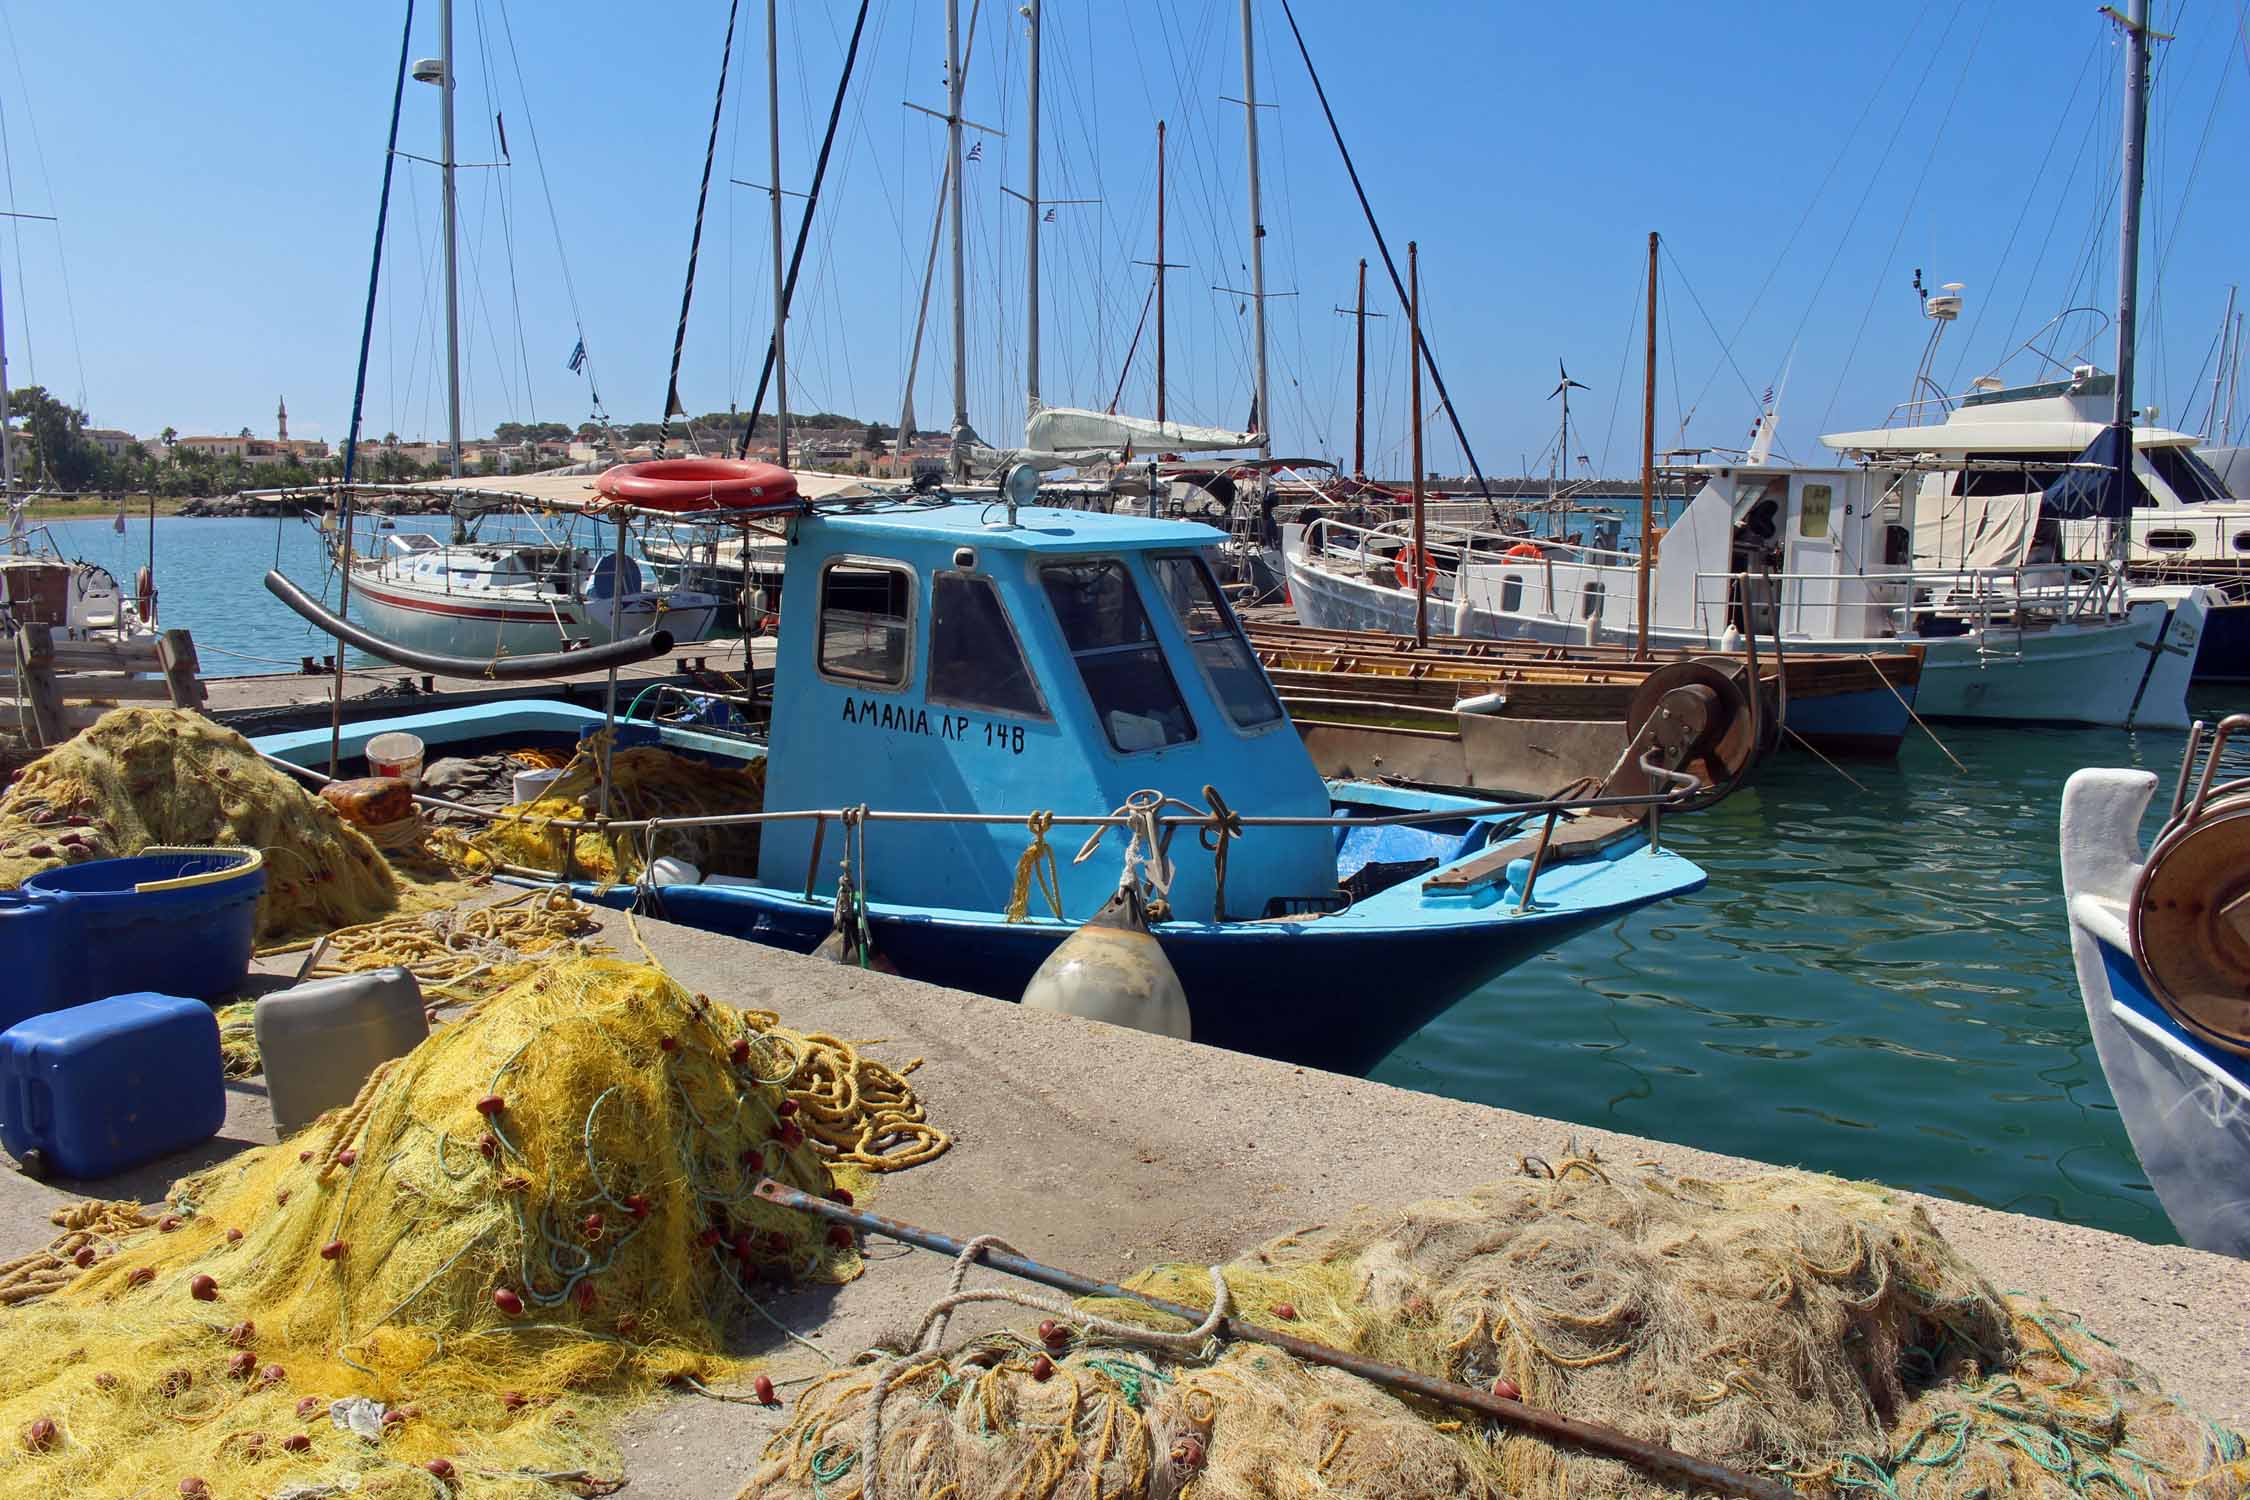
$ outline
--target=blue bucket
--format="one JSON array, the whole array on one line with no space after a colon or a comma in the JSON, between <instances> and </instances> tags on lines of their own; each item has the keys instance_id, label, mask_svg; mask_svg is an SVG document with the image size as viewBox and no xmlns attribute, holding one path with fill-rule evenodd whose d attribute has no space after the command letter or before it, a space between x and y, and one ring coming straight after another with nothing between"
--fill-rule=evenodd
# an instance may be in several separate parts
<instances>
[{"instance_id":1,"label":"blue bucket","mask_svg":"<svg viewBox=\"0 0 2250 1500\"><path fill-rule=\"evenodd\" d=\"M177 849L55 868L31 877L20 892L0 893L0 971L11 976L0 1009L0 1029L33 1014L146 990L205 999L235 994L245 981L255 942L258 906L265 884L260 852L240 849Z\"/></svg>"}]
</instances>

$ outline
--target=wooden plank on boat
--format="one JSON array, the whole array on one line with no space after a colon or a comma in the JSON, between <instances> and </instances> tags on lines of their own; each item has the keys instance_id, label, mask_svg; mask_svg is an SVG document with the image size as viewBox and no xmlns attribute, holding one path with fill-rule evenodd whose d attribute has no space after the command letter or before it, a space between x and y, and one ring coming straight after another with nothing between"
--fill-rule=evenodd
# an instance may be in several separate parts
<instances>
[{"instance_id":1,"label":"wooden plank on boat","mask_svg":"<svg viewBox=\"0 0 2250 1500\"><path fill-rule=\"evenodd\" d=\"M1640 828L1640 819L1593 814L1558 821L1547 847L1542 868L1593 856ZM1425 888L1445 892L1459 892L1502 879L1513 860L1531 858L1539 847L1541 835L1535 831L1488 850L1472 859L1434 874L1425 881Z\"/></svg>"},{"instance_id":2,"label":"wooden plank on boat","mask_svg":"<svg viewBox=\"0 0 2250 1500\"><path fill-rule=\"evenodd\" d=\"M34 734L37 743L44 746L60 743L70 732L65 725L62 700L54 678L55 644L51 625L31 621L19 626L16 637L16 673L26 688L25 697L30 707Z\"/></svg>"},{"instance_id":3,"label":"wooden plank on boat","mask_svg":"<svg viewBox=\"0 0 2250 1500\"><path fill-rule=\"evenodd\" d=\"M55 675L54 682L57 692L66 701L158 701L169 702L173 695L171 686L161 678L119 674L72 673Z\"/></svg>"},{"instance_id":4,"label":"wooden plank on boat","mask_svg":"<svg viewBox=\"0 0 2250 1500\"><path fill-rule=\"evenodd\" d=\"M156 665L166 681L173 706L181 708L202 708L206 700L206 691L199 678L199 662L189 631L182 629L171 629L162 633L155 646Z\"/></svg>"}]
</instances>

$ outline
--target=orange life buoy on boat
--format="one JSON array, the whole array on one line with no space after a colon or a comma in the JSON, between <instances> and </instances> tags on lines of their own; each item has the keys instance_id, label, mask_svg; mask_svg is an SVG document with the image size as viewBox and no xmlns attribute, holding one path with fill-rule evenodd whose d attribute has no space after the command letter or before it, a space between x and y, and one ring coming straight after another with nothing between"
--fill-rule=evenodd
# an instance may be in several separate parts
<instances>
[{"instance_id":1,"label":"orange life buoy on boat","mask_svg":"<svg viewBox=\"0 0 2250 1500\"><path fill-rule=\"evenodd\" d=\"M657 460L614 467L597 476L596 489L601 495L644 508L678 512L709 510L765 510L794 508L799 500L797 479L789 470L773 464L730 459L686 458Z\"/></svg>"},{"instance_id":2,"label":"orange life buoy on boat","mask_svg":"<svg viewBox=\"0 0 2250 1500\"><path fill-rule=\"evenodd\" d=\"M1427 589L1435 589L1439 578L1439 573L1434 561L1426 551L1418 552L1415 546L1409 542L1394 558L1394 575L1400 588L1410 590L1416 588L1415 563L1419 562L1423 586Z\"/></svg>"},{"instance_id":3,"label":"orange life buoy on boat","mask_svg":"<svg viewBox=\"0 0 2250 1500\"><path fill-rule=\"evenodd\" d=\"M1544 557L1543 549L1535 543L1526 541L1514 544L1503 553L1504 557L1538 560Z\"/></svg>"},{"instance_id":4,"label":"orange life buoy on boat","mask_svg":"<svg viewBox=\"0 0 2250 1500\"><path fill-rule=\"evenodd\" d=\"M153 626L155 622L157 594L151 570L145 564L136 573L135 584L136 604L143 626Z\"/></svg>"}]
</instances>

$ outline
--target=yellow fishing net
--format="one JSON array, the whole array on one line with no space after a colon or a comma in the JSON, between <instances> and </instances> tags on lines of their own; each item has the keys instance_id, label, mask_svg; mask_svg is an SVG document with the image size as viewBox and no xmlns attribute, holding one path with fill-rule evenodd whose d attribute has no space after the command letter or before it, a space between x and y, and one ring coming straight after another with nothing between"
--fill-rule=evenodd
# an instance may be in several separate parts
<instances>
[{"instance_id":1,"label":"yellow fishing net","mask_svg":"<svg viewBox=\"0 0 2250 1500\"><path fill-rule=\"evenodd\" d=\"M13 888L41 870L86 859L131 855L153 845L238 846L263 850L266 887L259 907L259 936L266 942L372 919L397 907L399 894L393 872L373 846L325 803L261 760L246 739L189 710L121 707L25 768L0 802L0 889Z\"/></svg>"},{"instance_id":2,"label":"yellow fishing net","mask_svg":"<svg viewBox=\"0 0 2250 1500\"><path fill-rule=\"evenodd\" d=\"M1280 1238L1222 1269L1236 1315L1350 1351L1521 1399L1824 1496L2240 1500L2250 1489L2243 1442L2162 1394L2157 1382L2069 1316L2030 1299L1999 1297L1914 1209L1873 1188L1789 1172L1723 1184L1624 1172L1574 1158L1536 1175ZM1407 1499L1678 1495L1677 1488L1637 1470L1246 1343L1207 1353L1151 1349L1136 1338L1087 1330L1084 1317L1177 1330L1140 1303L1088 1300L1048 1338L1010 1331L836 1371L806 1389L743 1495L761 1500L929 1500L1022 1494L1213 1500L1332 1495ZM1211 1302L1208 1270L1162 1265L1132 1286L1190 1307Z\"/></svg>"},{"instance_id":3,"label":"yellow fishing net","mask_svg":"<svg viewBox=\"0 0 2250 1500\"><path fill-rule=\"evenodd\" d=\"M2 1315L13 1353L0 1400L0 1495L168 1495L197 1478L216 1496L270 1495L293 1484L367 1496L432 1496L435 1463L464 1496L553 1496L552 1475L615 1479L606 1421L662 1380L723 1372L722 1329L762 1288L784 1280L843 1281L860 1269L851 1238L751 1197L761 1171L818 1194L835 1183L800 1101L828 1098L829 1083L801 1071L795 1043L768 1035L760 1021L687 992L653 966L584 957L547 966L377 1072L353 1105L278 1146L252 1151L176 1185L159 1225L73 1246L94 1264L58 1292ZM349 1397L382 1403L359 1411L370 1438L337 1427L330 1404ZM22 1274L54 1281L52 1264Z\"/></svg>"},{"instance_id":4,"label":"yellow fishing net","mask_svg":"<svg viewBox=\"0 0 2250 1500\"><path fill-rule=\"evenodd\" d=\"M599 809L601 733L587 739L540 800L520 806L467 839L454 856L467 868L480 871L501 864L561 873L567 837L575 878L621 883L636 879L650 858L671 854L697 865L704 873L755 874L757 865L759 825L664 829L651 852L641 833L582 830L569 838L569 830L555 827L556 820L590 820ZM762 756L737 765L716 765L655 747L635 747L612 754L609 816L620 821L761 811L766 766Z\"/></svg>"}]
</instances>

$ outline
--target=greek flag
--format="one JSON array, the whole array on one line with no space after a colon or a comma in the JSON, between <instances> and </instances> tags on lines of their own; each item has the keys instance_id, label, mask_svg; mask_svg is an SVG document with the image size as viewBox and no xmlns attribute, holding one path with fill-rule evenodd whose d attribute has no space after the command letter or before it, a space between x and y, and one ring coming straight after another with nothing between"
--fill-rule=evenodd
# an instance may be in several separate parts
<instances>
[{"instance_id":1,"label":"greek flag","mask_svg":"<svg viewBox=\"0 0 2250 1500\"><path fill-rule=\"evenodd\" d=\"M575 345L567 363L569 370L573 373L582 373L587 359L586 347L581 337Z\"/></svg>"},{"instance_id":2,"label":"greek flag","mask_svg":"<svg viewBox=\"0 0 2250 1500\"><path fill-rule=\"evenodd\" d=\"M978 141L972 144L971 148L966 157L967 162L977 162L981 160L982 142Z\"/></svg>"},{"instance_id":3,"label":"greek flag","mask_svg":"<svg viewBox=\"0 0 2250 1500\"><path fill-rule=\"evenodd\" d=\"M1049 208L1045 211L1043 222L1050 223L1056 222L1056 213L1053 208Z\"/></svg>"},{"instance_id":4,"label":"greek flag","mask_svg":"<svg viewBox=\"0 0 2250 1500\"><path fill-rule=\"evenodd\" d=\"M1775 388L1770 384L1765 390L1761 400L1761 408L1770 410L1774 404L1775 394Z\"/></svg>"}]
</instances>

